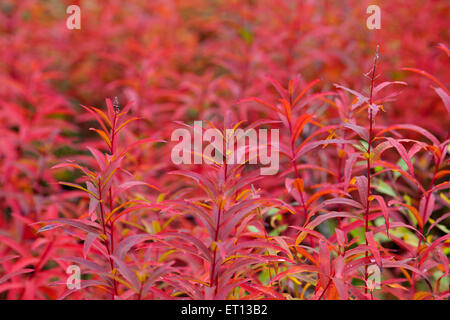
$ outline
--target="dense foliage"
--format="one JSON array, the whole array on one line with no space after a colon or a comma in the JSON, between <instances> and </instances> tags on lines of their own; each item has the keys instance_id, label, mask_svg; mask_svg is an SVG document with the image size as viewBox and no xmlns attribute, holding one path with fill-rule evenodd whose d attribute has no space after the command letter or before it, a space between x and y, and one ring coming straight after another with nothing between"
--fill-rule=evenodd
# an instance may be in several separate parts
<instances>
[{"instance_id":1,"label":"dense foliage","mask_svg":"<svg viewBox=\"0 0 450 320\"><path fill-rule=\"evenodd\" d=\"M0 299L449 299L450 211L450 177L449 16L449 1L377 1L383 13L381 30L366 29L368 1L284 0L191 0L65 1L1 0L0 11ZM280 129L280 169L277 175L260 175L259 165L219 164L175 165L171 160L173 130L182 127L191 129L195 120L204 120L204 129L216 128L226 140L226 129L247 128ZM81 7L81 30L66 29L66 6L75 3ZM82 268L81 289L68 289L66 269L73 264Z\"/></svg>"}]
</instances>

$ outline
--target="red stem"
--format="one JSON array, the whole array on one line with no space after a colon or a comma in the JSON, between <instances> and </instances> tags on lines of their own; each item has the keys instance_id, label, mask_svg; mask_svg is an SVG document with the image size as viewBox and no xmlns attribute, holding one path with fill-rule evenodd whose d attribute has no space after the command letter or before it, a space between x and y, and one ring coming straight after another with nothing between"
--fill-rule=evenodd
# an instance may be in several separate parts
<instances>
[{"instance_id":1,"label":"red stem","mask_svg":"<svg viewBox=\"0 0 450 320\"><path fill-rule=\"evenodd\" d=\"M114 107L114 116L111 131L111 145L110 152L112 156L114 153L114 145L116 132L115 132L117 120L117 111ZM110 219L110 233L111 245L110 243L111 248L109 251L109 247L107 243L108 253L109 255L114 252L114 220ZM112 187L110 185L109 192L109 200L110 214L113 210ZM117 284L115 279L113 279L114 287L114 291L117 296ZM114 269L114 265L112 260L110 256L109 258L112 272ZM106 223L103 217L103 221L104 233L106 230ZM103 212L102 215L104 217Z\"/></svg>"},{"instance_id":2,"label":"red stem","mask_svg":"<svg viewBox=\"0 0 450 320\"><path fill-rule=\"evenodd\" d=\"M441 161L442 158L439 157L436 162L435 164L435 168L429 189L427 192L422 219L422 225L420 229L422 236L424 231L424 227L426 223L425 218L426 213L428 209L429 202L435 182L438 171ZM412 297L410 298L413 298L414 294L416 275L417 274L413 273L411 279L411 289L412 287L411 293ZM419 239L416 251L416 254L418 257L420 248L422 241L422 237L419 237ZM418 258L417 263L417 267L418 269L420 265L420 261ZM442 149L441 152L442 154Z\"/></svg>"},{"instance_id":3,"label":"red stem","mask_svg":"<svg viewBox=\"0 0 450 320\"><path fill-rule=\"evenodd\" d=\"M377 46L376 54L372 70L371 79L371 83L369 101L369 136L367 154L368 154L367 161L367 181L368 179L367 188L366 210L365 215L365 232L369 232L369 219L370 203L369 199L371 194L371 146L373 138L373 116L371 107L372 105L374 82L375 77L376 65L378 58L378 51L379 47ZM365 273L364 277L365 281L365 294L369 293L368 292L367 284L368 276L368 266L366 263L365 268ZM368 250L365 253L366 261L368 257ZM368 241L366 237L366 245L368 245Z\"/></svg>"},{"instance_id":4,"label":"red stem","mask_svg":"<svg viewBox=\"0 0 450 320\"><path fill-rule=\"evenodd\" d=\"M109 247L107 232L106 227L106 223L105 219L104 208L102 199L101 184L101 180L99 180L99 184L98 188L99 196L100 208L102 225L103 229L103 233L104 233L106 238L105 241L105 246L107 250L110 265L111 269L111 273L114 269L114 265L111 256L111 251ZM112 295L112 299L114 299L114 293L117 296L117 286L116 281L117 280L113 279L114 292Z\"/></svg>"},{"instance_id":5,"label":"red stem","mask_svg":"<svg viewBox=\"0 0 450 320\"><path fill-rule=\"evenodd\" d=\"M295 142L292 138L293 134L293 130L292 126L291 119L288 119L290 137L291 141L291 162L293 166L295 173L297 179L300 179L300 175L299 175L296 161L295 156ZM300 189L299 191L301 200L305 218L306 218L307 214L307 210L305 204L303 193ZM292 107L292 96L290 96L289 99L289 105L291 109Z\"/></svg>"},{"instance_id":6,"label":"red stem","mask_svg":"<svg viewBox=\"0 0 450 320\"><path fill-rule=\"evenodd\" d=\"M217 243L219 232L220 222L221 218L222 204L223 199L221 197L220 199L218 212L218 216L216 225L214 238L215 246L213 256L213 262L211 267L210 280L210 286L214 285L215 286L214 293L214 298L217 294L218 286L219 275L215 276L214 275L216 271L216 265L217 247ZM227 176L227 168L226 159L224 159L224 184L226 184Z\"/></svg>"}]
</instances>

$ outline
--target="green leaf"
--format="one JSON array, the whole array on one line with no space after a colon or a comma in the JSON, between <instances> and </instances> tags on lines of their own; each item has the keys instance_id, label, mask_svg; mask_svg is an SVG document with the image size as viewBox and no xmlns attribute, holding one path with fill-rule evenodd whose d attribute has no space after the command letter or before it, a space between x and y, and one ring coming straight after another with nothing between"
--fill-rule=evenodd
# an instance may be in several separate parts
<instances>
[{"instance_id":1,"label":"green leaf","mask_svg":"<svg viewBox=\"0 0 450 320\"><path fill-rule=\"evenodd\" d=\"M384 181L380 180L378 180L378 183L376 187L376 190L381 193L389 195L393 197L395 197L397 196L395 192L390 185L386 184Z\"/></svg>"},{"instance_id":2,"label":"green leaf","mask_svg":"<svg viewBox=\"0 0 450 320\"><path fill-rule=\"evenodd\" d=\"M376 166L374 169L375 172L379 172L383 170L385 168L381 166Z\"/></svg>"},{"instance_id":3,"label":"green leaf","mask_svg":"<svg viewBox=\"0 0 450 320\"><path fill-rule=\"evenodd\" d=\"M409 195L405 194L403 197L406 203L406 204L411 205L412 201L411 203L411 197Z\"/></svg>"},{"instance_id":4,"label":"green leaf","mask_svg":"<svg viewBox=\"0 0 450 320\"><path fill-rule=\"evenodd\" d=\"M286 225L282 225L280 226L279 226L275 229L270 232L269 235L270 236L279 236L282 232L286 230L288 226Z\"/></svg>"},{"instance_id":5,"label":"green leaf","mask_svg":"<svg viewBox=\"0 0 450 320\"><path fill-rule=\"evenodd\" d=\"M259 233L260 231L259 229L252 225L248 225L250 226L247 226L247 228L250 232Z\"/></svg>"},{"instance_id":6,"label":"green leaf","mask_svg":"<svg viewBox=\"0 0 450 320\"><path fill-rule=\"evenodd\" d=\"M247 44L251 44L253 41L253 34L252 32L249 28L245 27L244 27L239 30L239 33L241 37L245 42Z\"/></svg>"},{"instance_id":7,"label":"green leaf","mask_svg":"<svg viewBox=\"0 0 450 320\"><path fill-rule=\"evenodd\" d=\"M408 166L405 161L401 158L397 161L397 165L404 171L406 171L408 170ZM401 174L399 172L395 171L393 173L394 178L397 179ZM415 160L413 157L411 160L412 165L413 163L414 165Z\"/></svg>"},{"instance_id":8,"label":"green leaf","mask_svg":"<svg viewBox=\"0 0 450 320\"><path fill-rule=\"evenodd\" d=\"M365 232L364 227L361 227L350 230L349 232L353 239L354 238L358 238L357 243L358 244L365 244L365 240L364 233ZM349 223L356 221L356 219L350 219Z\"/></svg>"},{"instance_id":9,"label":"green leaf","mask_svg":"<svg viewBox=\"0 0 450 320\"><path fill-rule=\"evenodd\" d=\"M364 153L366 153L368 149L368 143L366 141L360 140L361 145L353 144L352 144L354 148L355 148L361 152Z\"/></svg>"},{"instance_id":10,"label":"green leaf","mask_svg":"<svg viewBox=\"0 0 450 320\"><path fill-rule=\"evenodd\" d=\"M262 284L267 285L269 283L270 279L270 270L269 268L265 268L259 273L258 277L261 283L264 283Z\"/></svg>"},{"instance_id":11,"label":"green leaf","mask_svg":"<svg viewBox=\"0 0 450 320\"><path fill-rule=\"evenodd\" d=\"M382 233L377 233L373 235L375 240L376 241L380 243L382 242L386 242L390 241L389 237ZM379 217L374 220L374 224L377 226L380 226L385 225L385 221L384 217Z\"/></svg>"},{"instance_id":12,"label":"green leaf","mask_svg":"<svg viewBox=\"0 0 450 320\"><path fill-rule=\"evenodd\" d=\"M395 228L390 230L390 233L396 237L401 239L406 243L414 247L417 247L419 240L416 235L414 235L411 231L406 228L402 227L398 227L400 228Z\"/></svg>"},{"instance_id":13,"label":"green leaf","mask_svg":"<svg viewBox=\"0 0 450 320\"><path fill-rule=\"evenodd\" d=\"M278 208L271 208L267 213L268 216L271 216L279 212L281 210Z\"/></svg>"},{"instance_id":14,"label":"green leaf","mask_svg":"<svg viewBox=\"0 0 450 320\"><path fill-rule=\"evenodd\" d=\"M436 227L442 231L447 234L450 234L450 229L448 229L445 225L441 224L436 224ZM432 224L433 222L434 224L435 220L430 218L429 220Z\"/></svg>"}]
</instances>

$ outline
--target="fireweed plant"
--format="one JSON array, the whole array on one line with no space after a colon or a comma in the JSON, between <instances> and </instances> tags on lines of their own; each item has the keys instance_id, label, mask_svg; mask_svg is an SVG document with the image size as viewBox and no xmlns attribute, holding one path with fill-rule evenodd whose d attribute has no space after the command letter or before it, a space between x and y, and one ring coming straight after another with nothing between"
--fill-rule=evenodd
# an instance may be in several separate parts
<instances>
[{"instance_id":1,"label":"fireweed plant","mask_svg":"<svg viewBox=\"0 0 450 320\"><path fill-rule=\"evenodd\" d=\"M449 173L443 167L448 141L440 142L430 132L413 125L380 126L375 122L376 115L385 109L382 104L394 100L397 92L386 95L380 93L389 86L405 86L401 81L376 83L376 71L379 55L378 49L371 69L366 75L369 80L369 95L336 84L337 92L307 93L319 80L301 86L300 78L290 80L287 88L283 88L276 80L269 79L280 96L276 105L254 97L241 100L238 104L255 102L266 107L277 119L261 120L246 127L280 125L286 132L286 141L279 143L278 149L286 158L286 172L280 176L286 188L285 200L271 197L269 192L254 186L264 177L244 163L231 164L225 160L231 150L208 159L210 165L201 173L191 170L177 170L168 173L192 181L170 192L160 193L156 199L148 197L149 191L131 194L130 189L145 186L161 192L160 188L145 182L136 181L125 166L127 153L144 143L157 142L153 139L141 139L121 149L120 132L138 117L125 118L131 103L121 110L117 100L106 99L107 113L93 107L84 107L97 121L101 129L91 128L105 141L107 153L91 146L87 147L97 163L97 172L71 162L54 166L53 169L70 167L82 170L84 186L66 182L59 183L85 191L89 199L88 211L77 219L53 218L38 233L60 227L73 229L70 234L83 242L83 256L60 258L65 263L75 263L83 267L85 274L95 274L95 278L81 281L81 288L95 287L114 299L177 298L208 299L373 299L379 294L388 294L401 298L419 298L442 299L448 297L448 259L443 251L449 235L435 237L431 232L433 228L446 228L439 224L449 213L432 220L431 215L439 205L434 194L449 187L447 182L435 183L436 179ZM417 177L413 159L422 151L435 159L435 175L427 189ZM325 152L333 149L338 159L337 167L329 170L322 165L303 163L317 149ZM311 106L313 101L320 101L337 110L342 116L339 123L323 125L316 108ZM243 122L233 123L231 112L226 112L222 130L208 120L208 125L219 133L224 145ZM420 133L427 140L405 139L400 132L409 130ZM369 121L367 126L359 125L357 115L366 113ZM248 147L245 151L249 159L260 151ZM276 225L277 220L290 222L285 230ZM196 133L202 135L205 128L188 126ZM408 289L420 285L422 289L413 293ZM78 289L71 289L61 296L66 297ZM356 98L351 102L343 92L350 94ZM224 158L217 163L217 156Z\"/></svg>"},{"instance_id":2,"label":"fireweed plant","mask_svg":"<svg viewBox=\"0 0 450 320\"><path fill-rule=\"evenodd\" d=\"M450 189L449 176L450 106L447 2L400 0L383 3L383 28L369 32L361 15L369 5L364 1L270 1L200 0L103 2L82 0L82 30L66 30L64 1L3 1L0 5L0 46L0 91L0 299L253 299L356 300L398 299L435 300L449 299ZM266 141L280 156L276 175L260 175L265 164L249 162L264 150L245 147L246 163L226 163L230 150L217 151L201 165L171 162L171 134L180 127L201 135L212 128L225 143L237 129L279 130L279 141ZM73 272L80 269L79 283ZM202 151L211 146L203 140ZM202 128L196 128L195 121L202 121Z\"/></svg>"}]
</instances>

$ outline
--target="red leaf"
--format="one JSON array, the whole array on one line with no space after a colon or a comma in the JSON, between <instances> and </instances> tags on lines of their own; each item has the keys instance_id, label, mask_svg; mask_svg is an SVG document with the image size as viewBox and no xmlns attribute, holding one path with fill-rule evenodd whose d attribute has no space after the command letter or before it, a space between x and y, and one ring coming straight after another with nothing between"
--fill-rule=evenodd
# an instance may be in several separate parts
<instances>
[{"instance_id":1,"label":"red leaf","mask_svg":"<svg viewBox=\"0 0 450 320\"><path fill-rule=\"evenodd\" d=\"M426 224L431 216L432 213L434 209L435 198L433 194L434 193L430 193L428 198L426 194L422 197L419 205L419 210L422 216L423 223Z\"/></svg>"},{"instance_id":2,"label":"red leaf","mask_svg":"<svg viewBox=\"0 0 450 320\"><path fill-rule=\"evenodd\" d=\"M96 160L97 164L98 164L101 171L105 170L106 166L106 164L105 155L95 148L88 146L87 148L92 154Z\"/></svg>"},{"instance_id":3,"label":"red leaf","mask_svg":"<svg viewBox=\"0 0 450 320\"><path fill-rule=\"evenodd\" d=\"M67 225L69 225L87 232L97 234L97 235L101 233L100 230L79 220L75 220L63 218L58 218L60 219L54 219L43 221L40 222L55 222ZM46 227L42 227L38 232L45 231Z\"/></svg>"},{"instance_id":4,"label":"red leaf","mask_svg":"<svg viewBox=\"0 0 450 320\"><path fill-rule=\"evenodd\" d=\"M406 150L399 142L392 138L388 137L387 139L396 149L405 163L407 164L409 173L413 176L414 176L414 171L413 166Z\"/></svg>"},{"instance_id":5,"label":"red leaf","mask_svg":"<svg viewBox=\"0 0 450 320\"><path fill-rule=\"evenodd\" d=\"M26 273L29 273L34 271L34 269L25 268L17 271L11 272L7 274L0 278L0 284L4 283L5 282L11 278L18 275Z\"/></svg>"},{"instance_id":6,"label":"red leaf","mask_svg":"<svg viewBox=\"0 0 450 320\"><path fill-rule=\"evenodd\" d=\"M363 176L359 176L355 178L356 180L356 184L360 199L361 204L365 207L367 206L368 190L368 182L367 177Z\"/></svg>"},{"instance_id":7,"label":"red leaf","mask_svg":"<svg viewBox=\"0 0 450 320\"><path fill-rule=\"evenodd\" d=\"M323 240L319 240L319 263L321 271L324 275L329 276L331 275L330 252L328 246ZM324 276L320 276L321 285L324 289L325 288L327 284L328 278Z\"/></svg>"},{"instance_id":8,"label":"red leaf","mask_svg":"<svg viewBox=\"0 0 450 320\"><path fill-rule=\"evenodd\" d=\"M373 197L378 203L380 207L382 212L385 219L386 229L387 234L389 237L389 215L388 208L386 205L384 198L378 195L374 195Z\"/></svg>"},{"instance_id":9,"label":"red leaf","mask_svg":"<svg viewBox=\"0 0 450 320\"><path fill-rule=\"evenodd\" d=\"M351 129L353 131L359 135L363 140L368 141L369 139L369 133L367 129L358 125L347 122L343 124L343 127Z\"/></svg>"},{"instance_id":10,"label":"red leaf","mask_svg":"<svg viewBox=\"0 0 450 320\"><path fill-rule=\"evenodd\" d=\"M367 231L369 232L365 232L366 239L371 252L374 257L377 264L381 271L382 267L382 262L380 253L378 249L377 244L374 239L374 237L372 231Z\"/></svg>"},{"instance_id":11,"label":"red leaf","mask_svg":"<svg viewBox=\"0 0 450 320\"><path fill-rule=\"evenodd\" d=\"M440 97L444 103L445 106L448 113L450 113L450 97L448 93L446 92L441 88L433 88Z\"/></svg>"},{"instance_id":12,"label":"red leaf","mask_svg":"<svg viewBox=\"0 0 450 320\"><path fill-rule=\"evenodd\" d=\"M138 292L140 287L140 283L136 275L132 270L125 262L118 258L114 256L110 256L115 262L117 265L119 271L126 280L130 283L132 287L135 292Z\"/></svg>"}]
</instances>

